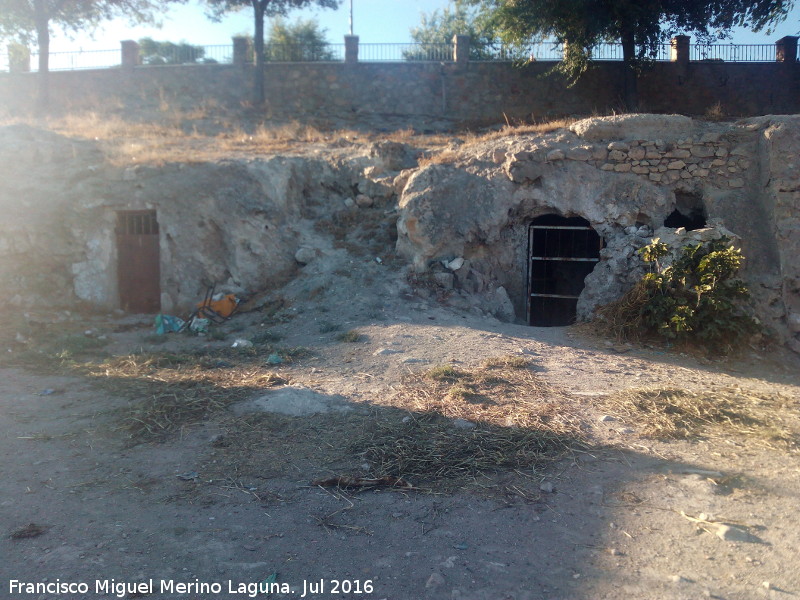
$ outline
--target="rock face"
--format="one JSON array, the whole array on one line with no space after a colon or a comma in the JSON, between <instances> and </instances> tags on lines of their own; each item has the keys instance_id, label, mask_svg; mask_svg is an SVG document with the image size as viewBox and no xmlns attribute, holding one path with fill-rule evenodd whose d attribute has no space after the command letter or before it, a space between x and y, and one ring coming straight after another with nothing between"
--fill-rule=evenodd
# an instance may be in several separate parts
<instances>
[{"instance_id":1,"label":"rock face","mask_svg":"<svg viewBox=\"0 0 800 600\"><path fill-rule=\"evenodd\" d=\"M539 216L581 217L604 239L604 246L577 302L577 318L590 319L597 307L621 296L643 272L636 250L655 236L685 238L668 226L676 214L696 228L709 224L713 236L726 229L736 235L747 259L741 276L749 283L759 318L791 346L800 352L800 196L800 117L761 117L730 124L699 123L678 115L629 115L588 120L545 135L510 136L448 150L458 162L416 168L417 149L393 142L378 142L364 155L341 158L275 157L242 161L121 167L110 164L96 145L25 126L0 127L0 282L11 306L70 306L80 302L106 309L119 307L117 217L124 211L155 211L159 229L161 311L181 312L198 301L209 284L234 293L268 289L282 284L299 268L311 273L330 255L346 247L371 254L375 235L387 233L376 222L392 214L398 196L397 250L419 272L432 271L430 280L443 297L466 309L483 311L506 321L526 319L529 224Z\"/></svg>"},{"instance_id":2,"label":"rock face","mask_svg":"<svg viewBox=\"0 0 800 600\"><path fill-rule=\"evenodd\" d=\"M13 304L24 306L69 306L81 301L103 310L119 307L116 226L119 211L155 211L159 229L161 311L182 312L201 299L207 286L216 284L217 290L238 293L267 289L283 284L298 266L314 260L317 255L312 221L318 213L329 215L344 206L334 190L349 191L361 167L340 165L335 170L328 160L297 157L281 157L251 161L121 168L110 165L94 145L27 127L0 127L0 203L5 218L0 222L0 281Z\"/></svg>"},{"instance_id":3,"label":"rock face","mask_svg":"<svg viewBox=\"0 0 800 600\"><path fill-rule=\"evenodd\" d=\"M621 296L644 271L636 250L655 236L674 236L674 228L664 228L665 221L676 212L687 218L693 215L713 228L702 235L714 237L725 231L737 237L747 259L741 276L749 283L759 317L791 346L800 350L800 337L791 329L800 319L800 265L794 258L800 251L800 117L762 117L729 124L709 124L674 115L628 115L620 117L589 119L573 124L571 131L496 141L477 151L473 157L459 157L458 165L434 164L414 172L405 183L400 201L398 251L412 262L417 271L436 269L439 262L464 257L464 266L455 272L454 289L461 294L491 294L501 286L508 291L518 320L525 318L527 293L527 228L533 219L546 214L584 218L605 241L598 265L586 280L577 308L577 319L590 319L597 307ZM687 242L700 232L688 232ZM683 238L679 231L676 244Z\"/></svg>"}]
</instances>

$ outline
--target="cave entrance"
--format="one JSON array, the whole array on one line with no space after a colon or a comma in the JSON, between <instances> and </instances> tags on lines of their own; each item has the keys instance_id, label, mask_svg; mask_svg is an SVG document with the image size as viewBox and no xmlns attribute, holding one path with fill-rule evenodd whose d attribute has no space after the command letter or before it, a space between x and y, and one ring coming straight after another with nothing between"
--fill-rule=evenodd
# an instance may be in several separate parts
<instances>
[{"instance_id":1,"label":"cave entrance","mask_svg":"<svg viewBox=\"0 0 800 600\"><path fill-rule=\"evenodd\" d=\"M678 228L682 227L687 231L698 230L706 227L706 221L707 217L702 197L696 194L690 193L676 193L676 206L674 211L668 215L664 221L664 226L672 228Z\"/></svg>"},{"instance_id":2,"label":"cave entrance","mask_svg":"<svg viewBox=\"0 0 800 600\"><path fill-rule=\"evenodd\" d=\"M117 267L120 308L126 312L141 313L158 313L160 309L160 268L159 229L155 211L121 211L117 213L117 221L116 232L118 263Z\"/></svg>"},{"instance_id":3,"label":"cave entrance","mask_svg":"<svg viewBox=\"0 0 800 600\"><path fill-rule=\"evenodd\" d=\"M577 300L584 287L584 279L592 271L599 260L599 254L603 244L602 238L592 228L587 220L580 217L565 217L549 214L534 219L528 227L528 297L527 310L529 326L563 326L575 323Z\"/></svg>"}]
</instances>

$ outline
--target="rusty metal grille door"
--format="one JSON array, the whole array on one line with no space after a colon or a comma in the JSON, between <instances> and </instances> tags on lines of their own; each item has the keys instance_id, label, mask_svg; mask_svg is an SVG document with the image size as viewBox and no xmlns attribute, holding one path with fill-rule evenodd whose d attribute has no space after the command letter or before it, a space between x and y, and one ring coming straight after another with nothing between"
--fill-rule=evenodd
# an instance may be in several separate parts
<instances>
[{"instance_id":1,"label":"rusty metal grille door","mask_svg":"<svg viewBox=\"0 0 800 600\"><path fill-rule=\"evenodd\" d=\"M528 248L528 324L538 326L561 326L575 323L577 300L584 287L584 279L594 268L599 259L599 253L602 246L602 238L594 231L586 220L578 217L568 218L552 215L548 215L534 221L529 227Z\"/></svg>"},{"instance_id":2,"label":"rusty metal grille door","mask_svg":"<svg viewBox=\"0 0 800 600\"><path fill-rule=\"evenodd\" d=\"M117 213L117 223L116 232L118 255L118 264L117 269L120 306L125 312L142 313L158 313L160 309L160 271L159 230L155 211L123 211Z\"/></svg>"}]
</instances>

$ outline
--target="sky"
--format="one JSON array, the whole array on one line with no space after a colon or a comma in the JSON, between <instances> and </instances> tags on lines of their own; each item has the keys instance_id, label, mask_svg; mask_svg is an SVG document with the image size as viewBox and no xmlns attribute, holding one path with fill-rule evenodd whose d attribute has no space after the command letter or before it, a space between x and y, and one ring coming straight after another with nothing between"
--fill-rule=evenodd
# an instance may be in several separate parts
<instances>
[{"instance_id":1,"label":"sky","mask_svg":"<svg viewBox=\"0 0 800 600\"><path fill-rule=\"evenodd\" d=\"M81 50L105 50L118 49L120 40L147 38L176 42L183 41L197 45L231 44L231 37L238 34L253 34L252 9L233 14L218 23L210 21L205 15L203 4L190 0L187 4L177 5L163 15L161 28L133 26L122 19L109 22L90 37L84 35L71 39L56 31L51 42L51 52ZM354 34L359 36L361 43L407 43L411 41L409 30L419 24L421 15L447 6L451 0L352 0L354 21ZM290 20L297 18L315 18L327 31L328 42L343 43L343 36L349 33L350 0L344 0L338 10L309 9L295 12L290 15ZM800 2L787 19L771 34L757 34L744 30L735 31L731 42L741 44L770 44L787 35L796 35L800 27Z\"/></svg>"}]
</instances>

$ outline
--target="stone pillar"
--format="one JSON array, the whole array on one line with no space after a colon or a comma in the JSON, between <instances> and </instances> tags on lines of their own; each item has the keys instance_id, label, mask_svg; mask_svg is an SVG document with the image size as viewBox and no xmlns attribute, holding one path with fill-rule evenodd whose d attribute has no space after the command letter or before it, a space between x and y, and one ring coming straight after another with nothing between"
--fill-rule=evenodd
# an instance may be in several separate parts
<instances>
[{"instance_id":1,"label":"stone pillar","mask_svg":"<svg viewBox=\"0 0 800 600\"><path fill-rule=\"evenodd\" d=\"M688 65L690 58L690 36L684 35L678 35L671 39L671 53L670 60L681 65Z\"/></svg>"},{"instance_id":2,"label":"stone pillar","mask_svg":"<svg viewBox=\"0 0 800 600\"><path fill-rule=\"evenodd\" d=\"M798 36L786 36L775 42L776 50L776 61L783 63L797 63L797 56Z\"/></svg>"},{"instance_id":3,"label":"stone pillar","mask_svg":"<svg viewBox=\"0 0 800 600\"><path fill-rule=\"evenodd\" d=\"M9 72L14 73L25 73L30 72L30 50L26 45L18 43L12 43L7 46L8 56L8 62Z\"/></svg>"},{"instance_id":4,"label":"stone pillar","mask_svg":"<svg viewBox=\"0 0 800 600\"><path fill-rule=\"evenodd\" d=\"M358 62L359 36L353 35L344 35L345 45L345 63L353 64Z\"/></svg>"},{"instance_id":5,"label":"stone pillar","mask_svg":"<svg viewBox=\"0 0 800 600\"><path fill-rule=\"evenodd\" d=\"M774 96L775 102L774 112L789 114L798 112L800 105L798 101L800 94L800 87L795 76L797 64L797 54L798 36L786 36L776 42L776 59L778 66L775 85L777 89Z\"/></svg>"},{"instance_id":6,"label":"stone pillar","mask_svg":"<svg viewBox=\"0 0 800 600\"><path fill-rule=\"evenodd\" d=\"M457 35L459 34L453 36L452 43L453 41L453 61L459 64L464 64L469 61L470 47L470 35Z\"/></svg>"},{"instance_id":7,"label":"stone pillar","mask_svg":"<svg viewBox=\"0 0 800 600\"><path fill-rule=\"evenodd\" d=\"M139 50L139 44L133 40L125 40L121 42L121 63L122 67L132 68L141 64Z\"/></svg>"},{"instance_id":8,"label":"stone pillar","mask_svg":"<svg viewBox=\"0 0 800 600\"><path fill-rule=\"evenodd\" d=\"M233 45L233 64L239 66L243 66L253 61L253 57L251 39L248 37L240 36L232 37Z\"/></svg>"}]
</instances>

